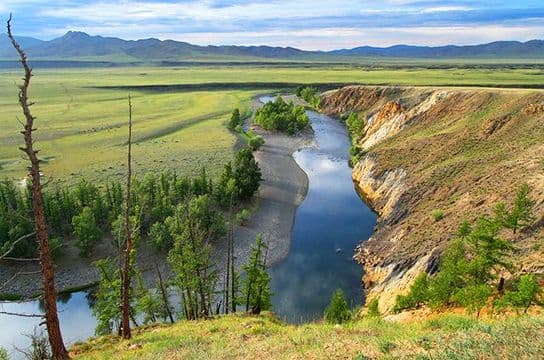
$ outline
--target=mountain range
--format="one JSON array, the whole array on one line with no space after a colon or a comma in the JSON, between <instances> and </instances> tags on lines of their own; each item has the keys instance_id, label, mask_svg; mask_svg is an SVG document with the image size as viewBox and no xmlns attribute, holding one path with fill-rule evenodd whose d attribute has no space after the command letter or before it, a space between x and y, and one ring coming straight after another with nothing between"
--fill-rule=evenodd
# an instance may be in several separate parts
<instances>
[{"instance_id":1,"label":"mountain range","mask_svg":"<svg viewBox=\"0 0 544 360\"><path fill-rule=\"evenodd\" d=\"M87 58L124 59L135 61L177 61L207 59L277 59L308 60L322 58L382 57L387 58L427 58L431 59L452 58L494 58L527 59L544 58L544 40L532 40L527 42L509 41L501 41L478 45L462 46L453 45L436 47L399 45L384 48L367 46L329 51L306 51L290 47L252 46L202 46L171 40L161 40L152 38L139 40L125 40L113 37L91 36L83 32L68 31L64 36L48 41L44 41L29 37L16 37L31 58L38 59L83 59ZM0 34L0 59L15 59L15 53L6 34Z\"/></svg>"}]
</instances>

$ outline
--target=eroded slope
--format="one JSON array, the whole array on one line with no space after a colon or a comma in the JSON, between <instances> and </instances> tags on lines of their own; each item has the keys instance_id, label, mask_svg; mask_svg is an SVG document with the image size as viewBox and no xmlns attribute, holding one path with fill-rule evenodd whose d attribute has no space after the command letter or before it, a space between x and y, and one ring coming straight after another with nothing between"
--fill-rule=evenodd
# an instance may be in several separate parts
<instances>
[{"instance_id":1,"label":"eroded slope","mask_svg":"<svg viewBox=\"0 0 544 360\"><path fill-rule=\"evenodd\" d=\"M444 89L352 86L325 93L322 100L322 108L327 114L338 115L356 110L367 122L365 133L358 143L364 153L353 169L353 179L359 192L381 216L375 235L357 249L356 258L365 268L364 282L371 298L379 296L381 310L390 310L397 294L405 292L418 272L435 270L439 255L464 219L471 221L483 214L490 213L497 202L512 199L518 186L526 182L533 188L532 195L537 201L534 211L538 220L533 227L514 236L508 232L502 235L513 241L520 250L515 259L519 271L544 272L544 218L544 92L519 90L465 89ZM444 218L437 222L430 214L435 208L444 211Z\"/></svg>"}]
</instances>

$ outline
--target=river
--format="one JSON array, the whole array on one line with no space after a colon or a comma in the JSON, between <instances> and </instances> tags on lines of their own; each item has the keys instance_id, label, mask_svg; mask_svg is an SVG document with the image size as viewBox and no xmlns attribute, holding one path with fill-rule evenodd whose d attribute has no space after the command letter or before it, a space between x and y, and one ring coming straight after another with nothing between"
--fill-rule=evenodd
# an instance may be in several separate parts
<instances>
[{"instance_id":1,"label":"river","mask_svg":"<svg viewBox=\"0 0 544 360\"><path fill-rule=\"evenodd\" d=\"M361 285L362 268L352 260L354 248L371 235L376 221L376 216L357 195L351 179L351 170L348 165L350 141L344 126L334 119L312 111L307 111L316 138L314 146L297 151L292 156L309 177L309 187L307 196L297 210L293 227L290 251L286 258L270 267L273 309L280 318L296 324L321 318L333 292L338 288L342 289L350 305L354 307L363 303L363 293ZM58 302L61 327L67 346L94 335L96 321L91 311L92 297L90 290L62 296ZM15 347L25 349L31 341L21 334L31 334L41 319L0 315L0 346L4 347L13 358L21 358L22 354L16 351ZM0 302L0 311L32 314L41 312L40 301ZM272 97L261 97L261 102L271 101Z\"/></svg>"}]
</instances>

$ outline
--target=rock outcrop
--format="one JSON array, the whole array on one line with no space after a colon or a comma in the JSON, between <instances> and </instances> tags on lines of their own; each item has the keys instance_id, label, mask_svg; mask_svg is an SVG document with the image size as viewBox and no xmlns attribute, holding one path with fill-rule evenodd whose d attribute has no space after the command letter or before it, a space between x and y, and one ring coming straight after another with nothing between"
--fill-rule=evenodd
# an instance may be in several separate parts
<instances>
[{"instance_id":1,"label":"rock outcrop","mask_svg":"<svg viewBox=\"0 0 544 360\"><path fill-rule=\"evenodd\" d=\"M366 118L367 125L363 137L357 141L364 154L354 166L352 175L355 187L361 196L380 216L374 235L358 247L354 257L364 268L364 282L368 298L378 298L381 312L391 311L397 294L405 294L419 273L436 271L441 253L463 220L472 220L483 214L490 213L494 204L499 201L509 202L516 187L526 181L533 189L532 195L538 201L534 209L538 219L534 226L518 235L502 234L521 248L516 260L522 270L529 268L544 272L544 264L534 264L544 257L544 247L534 246L544 235L544 179L542 164L534 157L543 151L544 127L544 93L531 91L443 89L350 86L323 94L321 105L324 112L330 115L339 115L354 111ZM430 216L433 209L442 209L445 218L437 222Z\"/></svg>"}]
</instances>

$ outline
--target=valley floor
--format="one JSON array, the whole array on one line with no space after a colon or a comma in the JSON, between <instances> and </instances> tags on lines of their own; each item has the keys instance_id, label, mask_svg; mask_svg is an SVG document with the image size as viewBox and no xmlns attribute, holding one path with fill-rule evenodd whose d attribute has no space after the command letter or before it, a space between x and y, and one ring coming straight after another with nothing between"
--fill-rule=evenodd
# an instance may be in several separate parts
<instances>
[{"instance_id":1,"label":"valley floor","mask_svg":"<svg viewBox=\"0 0 544 360\"><path fill-rule=\"evenodd\" d=\"M72 347L72 355L78 359L292 359L371 359L394 358L417 359L541 359L544 352L544 319L543 315L478 320L474 317L450 314L432 315L423 321L415 313L410 317L419 321L391 322L378 317L364 318L342 326L319 323L314 323L297 326L284 324L269 313L256 317L247 317L243 315L229 315L210 320L192 322L182 321L173 325L160 325L139 329L131 341L123 341L113 337L102 337Z\"/></svg>"}]
</instances>

